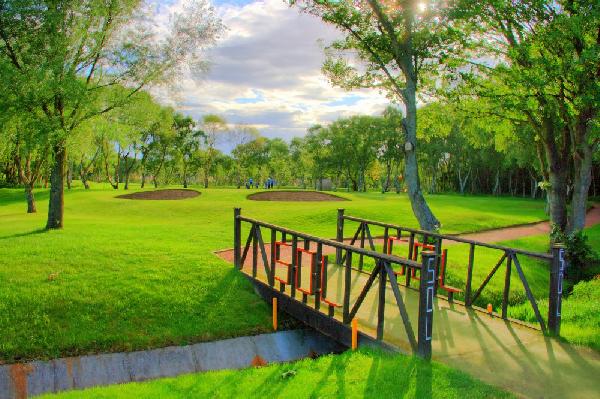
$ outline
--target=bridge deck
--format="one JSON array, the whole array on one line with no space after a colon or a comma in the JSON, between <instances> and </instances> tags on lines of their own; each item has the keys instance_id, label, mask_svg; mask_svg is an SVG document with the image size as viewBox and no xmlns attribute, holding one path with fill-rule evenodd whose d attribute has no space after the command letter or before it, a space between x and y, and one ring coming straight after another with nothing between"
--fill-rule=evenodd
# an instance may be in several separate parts
<instances>
[{"instance_id":1,"label":"bridge deck","mask_svg":"<svg viewBox=\"0 0 600 399\"><path fill-rule=\"evenodd\" d=\"M468 308L459 303L450 303L442 298L435 298L434 305L432 353L433 359L466 372L489 383L507 389L522 397L541 398L581 398L600 397L600 354L592 350L567 344L544 336L539 330L491 316L479 310ZM404 352L410 353L412 349L390 286L386 290L386 304L384 334L384 341ZM376 335L378 282L376 281L367 295L357 314L359 330L373 337ZM343 288L343 267L331 263L328 268L327 299L341 304ZM418 291L401 286L400 291L407 310L409 321L416 335L418 308ZM352 270L351 304L355 302L368 278L367 274ZM256 280L269 284L259 255ZM250 251L241 271L252 277L252 255ZM303 266L300 285L308 287L308 266ZM282 248L281 259L291 261L289 249ZM285 278L285 267L278 266L276 275ZM306 306L314 308L314 299L310 295ZM333 249L323 246L324 255L333 253ZM327 305L322 302L320 311L327 314ZM335 314L336 319L342 321L341 308ZM302 295L298 290L294 298L301 302ZM289 285L284 294L290 295ZM280 288L277 281L274 290ZM268 243L265 249L270 252Z\"/></svg>"}]
</instances>

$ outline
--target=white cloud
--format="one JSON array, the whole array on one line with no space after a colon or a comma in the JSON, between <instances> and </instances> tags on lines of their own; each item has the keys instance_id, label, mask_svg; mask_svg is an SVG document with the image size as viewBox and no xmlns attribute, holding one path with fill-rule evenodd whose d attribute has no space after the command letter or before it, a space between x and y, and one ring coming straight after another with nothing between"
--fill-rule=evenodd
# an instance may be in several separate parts
<instances>
[{"instance_id":1,"label":"white cloud","mask_svg":"<svg viewBox=\"0 0 600 399\"><path fill-rule=\"evenodd\" d=\"M330 85L320 71L324 57L320 40L327 44L340 35L332 26L324 24L320 19L300 13L294 8L290 8L281 0L263 0L244 5L230 4L218 5L217 9L228 29L224 36L210 52L211 70L203 77L181 76L176 95L170 94L169 98L177 109L196 118L208 113L222 114L230 123L245 123L258 125L265 136L289 138L304 134L307 128L314 124L329 122L339 117L355 114L374 114L382 111L388 102L384 96L373 90L351 94ZM161 13L178 9L180 0L169 6L161 8ZM167 93L162 92L161 96L166 100Z\"/></svg>"}]
</instances>

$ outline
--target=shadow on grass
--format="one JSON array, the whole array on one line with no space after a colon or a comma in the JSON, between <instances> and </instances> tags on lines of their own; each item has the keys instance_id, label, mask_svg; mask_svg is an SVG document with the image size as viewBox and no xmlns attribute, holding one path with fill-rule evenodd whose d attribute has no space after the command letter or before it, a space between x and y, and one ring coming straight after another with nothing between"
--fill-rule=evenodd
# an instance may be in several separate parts
<instances>
[{"instance_id":1,"label":"shadow on grass","mask_svg":"<svg viewBox=\"0 0 600 399\"><path fill-rule=\"evenodd\" d=\"M48 232L46 231L49 231L44 228L38 228L40 229L33 230L28 232L18 233L6 236L4 236L0 237L0 240L3 240L15 238L24 237L42 234Z\"/></svg>"},{"instance_id":2,"label":"shadow on grass","mask_svg":"<svg viewBox=\"0 0 600 399\"><path fill-rule=\"evenodd\" d=\"M25 192L24 188L0 188L0 205L9 205L17 203L22 203L24 208L27 209L27 204ZM49 189L38 189L40 188L34 190L34 192L36 203L48 201L49 197Z\"/></svg>"}]
</instances>

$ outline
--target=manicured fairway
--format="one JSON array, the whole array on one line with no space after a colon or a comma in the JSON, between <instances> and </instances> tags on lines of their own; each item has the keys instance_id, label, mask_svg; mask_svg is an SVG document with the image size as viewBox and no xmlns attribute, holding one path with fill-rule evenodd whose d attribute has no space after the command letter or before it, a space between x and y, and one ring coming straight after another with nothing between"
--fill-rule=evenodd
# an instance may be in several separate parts
<instances>
[{"instance_id":1,"label":"manicured fairway","mask_svg":"<svg viewBox=\"0 0 600 399\"><path fill-rule=\"evenodd\" d=\"M360 351L355 353L349 352L336 356L326 356L314 361L306 360L291 364L275 365L257 369L253 368L240 371L224 371L190 375L142 383L137 383L45 396L49 398L79 398L83 399L102 398L259 398L455 398L508 398L512 395L489 386L460 372L434 362L429 364L412 357L385 354L378 352Z\"/></svg>"},{"instance_id":2,"label":"manicured fairway","mask_svg":"<svg viewBox=\"0 0 600 399\"><path fill-rule=\"evenodd\" d=\"M92 352L129 350L209 340L270 331L270 309L253 292L249 284L226 263L214 255L211 251L232 246L232 207L241 206L245 215L323 236L335 236L335 210L343 205L349 214L412 226L417 226L405 195L366 193L341 195L353 201L341 202L297 203L260 202L245 200L250 190L202 189L202 196L182 201L136 201L115 199L119 192L97 185L89 192L78 187L67 193L65 204L65 230L47 233L41 230L45 223L47 192L38 192L38 215L26 215L22 190L0 189L0 360L7 362L37 358L48 358ZM443 223L445 232L470 231L543 220L543 202L517 199L439 195L430 198L431 205Z\"/></svg>"}]
</instances>

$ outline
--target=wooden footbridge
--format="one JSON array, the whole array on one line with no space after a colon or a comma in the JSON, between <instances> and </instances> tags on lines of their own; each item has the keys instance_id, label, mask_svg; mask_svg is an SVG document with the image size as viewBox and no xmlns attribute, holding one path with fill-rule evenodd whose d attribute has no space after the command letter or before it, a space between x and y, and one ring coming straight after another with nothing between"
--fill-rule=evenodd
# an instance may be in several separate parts
<instances>
[{"instance_id":1,"label":"wooden footbridge","mask_svg":"<svg viewBox=\"0 0 600 399\"><path fill-rule=\"evenodd\" d=\"M269 302L276 297L279 309L347 346L351 343L351 321L356 320L359 327L359 345L373 344L441 361L489 382L528 397L591 397L600 393L600 356L597 352L568 345L547 335L559 335L563 278L567 265L562 247L556 245L551 254L537 253L353 217L338 211L336 240L325 239L242 216L240 208L234 210L234 263L251 281L262 297ZM523 256L549 262L550 290L546 321L531 290L520 262ZM469 245L468 263L465 268L466 282L465 287L450 287L445 280L447 253L444 248L450 241ZM536 327L508 318L509 296L513 269L517 274L538 322ZM500 314L490 313L473 305L492 278L503 266L504 272L504 289ZM473 271L477 250L483 247L498 251L499 259L479 287L473 287ZM357 228L351 240L344 240L344 227L352 222ZM393 255L393 245L407 245L408 257ZM383 236L375 239L371 233L374 228L383 229ZM459 294L464 301L455 300L455 294ZM243 246L242 233L248 234Z\"/></svg>"}]
</instances>

